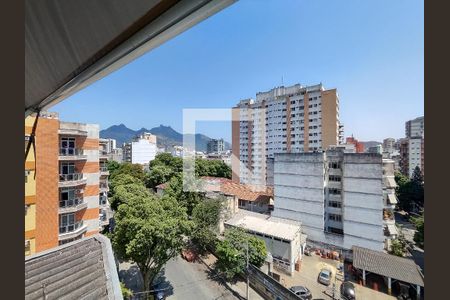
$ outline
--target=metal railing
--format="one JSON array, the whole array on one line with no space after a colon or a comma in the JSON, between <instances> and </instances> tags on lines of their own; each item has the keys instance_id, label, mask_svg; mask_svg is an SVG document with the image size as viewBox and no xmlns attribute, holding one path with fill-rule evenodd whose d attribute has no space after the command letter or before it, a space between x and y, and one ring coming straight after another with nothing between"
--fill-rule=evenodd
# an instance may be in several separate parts
<instances>
[{"instance_id":1,"label":"metal railing","mask_svg":"<svg viewBox=\"0 0 450 300\"><path fill-rule=\"evenodd\" d=\"M64 156L77 156L84 155L84 153L83 149L69 148L60 148L59 153L59 155Z\"/></svg>"},{"instance_id":2,"label":"metal railing","mask_svg":"<svg viewBox=\"0 0 450 300\"><path fill-rule=\"evenodd\" d=\"M83 174L81 173L72 173L70 174L60 174L59 177L59 181L63 182L67 181L71 181L82 180L83 178Z\"/></svg>"},{"instance_id":3,"label":"metal railing","mask_svg":"<svg viewBox=\"0 0 450 300\"><path fill-rule=\"evenodd\" d=\"M104 183L100 183L99 185L100 189L108 189L108 184Z\"/></svg>"},{"instance_id":4,"label":"metal railing","mask_svg":"<svg viewBox=\"0 0 450 300\"><path fill-rule=\"evenodd\" d=\"M77 206L83 203L83 198L73 198L75 199L61 200L59 202L59 207L61 208L65 208Z\"/></svg>"},{"instance_id":5,"label":"metal railing","mask_svg":"<svg viewBox=\"0 0 450 300\"><path fill-rule=\"evenodd\" d=\"M77 222L76 222L72 224L69 224L65 226L60 226L59 229L59 234L61 234L73 232L81 228L84 224L82 220Z\"/></svg>"},{"instance_id":6,"label":"metal railing","mask_svg":"<svg viewBox=\"0 0 450 300\"><path fill-rule=\"evenodd\" d=\"M100 172L108 172L108 170L107 166L100 166Z\"/></svg>"}]
</instances>

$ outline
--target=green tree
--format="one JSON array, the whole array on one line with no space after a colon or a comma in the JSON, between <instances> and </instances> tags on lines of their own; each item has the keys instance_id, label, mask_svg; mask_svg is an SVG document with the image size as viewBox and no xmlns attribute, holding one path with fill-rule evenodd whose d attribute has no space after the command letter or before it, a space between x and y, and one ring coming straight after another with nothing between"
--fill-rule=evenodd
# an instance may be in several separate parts
<instances>
[{"instance_id":1,"label":"green tree","mask_svg":"<svg viewBox=\"0 0 450 300\"><path fill-rule=\"evenodd\" d=\"M109 181L110 191L111 189L113 195L114 191L114 188L117 186L129 184L134 184L143 185L143 181L129 174L123 173L121 173L117 175L114 178Z\"/></svg>"},{"instance_id":2,"label":"green tree","mask_svg":"<svg viewBox=\"0 0 450 300\"><path fill-rule=\"evenodd\" d=\"M221 160L212 160L200 159L196 159L195 162L195 171L196 175L200 177L205 176L222 177L231 179L231 168L227 165Z\"/></svg>"},{"instance_id":3,"label":"green tree","mask_svg":"<svg viewBox=\"0 0 450 300\"><path fill-rule=\"evenodd\" d=\"M137 164L132 164L127 162L126 163L122 163L119 167L112 171L110 173L109 179L112 180L117 176L120 174L128 174L142 181L144 180L145 176L144 172L141 165Z\"/></svg>"},{"instance_id":4,"label":"green tree","mask_svg":"<svg viewBox=\"0 0 450 300\"><path fill-rule=\"evenodd\" d=\"M408 212L412 211L418 208L423 208L424 204L424 190L423 177L419 167L417 166L414 171L412 179L409 178L399 173L395 173L395 179L398 186L396 190L397 197L399 201L399 207L404 210Z\"/></svg>"},{"instance_id":5,"label":"green tree","mask_svg":"<svg viewBox=\"0 0 450 300\"><path fill-rule=\"evenodd\" d=\"M399 229L400 232L398 238L392 241L391 246L391 248L389 252L391 254L402 257L404 256L407 250L407 242L400 230Z\"/></svg>"},{"instance_id":6,"label":"green tree","mask_svg":"<svg viewBox=\"0 0 450 300\"><path fill-rule=\"evenodd\" d=\"M246 269L247 249L248 244L249 263L258 267L262 266L267 256L267 251L265 243L263 240L246 233L240 229L233 228L225 230L225 239L217 242L216 249L216 253L218 258L216 265L217 270L223 273L228 280L232 280L238 275L244 274Z\"/></svg>"},{"instance_id":7,"label":"green tree","mask_svg":"<svg viewBox=\"0 0 450 300\"><path fill-rule=\"evenodd\" d=\"M414 235L414 240L417 246L418 246L423 249L424 249L424 214L423 214L419 217L410 219L415 226L416 227L416 231Z\"/></svg>"},{"instance_id":8,"label":"green tree","mask_svg":"<svg viewBox=\"0 0 450 300\"><path fill-rule=\"evenodd\" d=\"M153 167L152 168L148 174L146 174L145 182L147 187L150 188L154 189L159 184L168 182L175 174L175 173L170 166L162 165L157 165Z\"/></svg>"},{"instance_id":9,"label":"green tree","mask_svg":"<svg viewBox=\"0 0 450 300\"><path fill-rule=\"evenodd\" d=\"M113 195L110 199L111 207L114 210L118 210L119 206L130 201L130 200L135 198L144 199L148 198L151 196L149 192L143 184L135 183L131 183L125 184L115 186Z\"/></svg>"},{"instance_id":10,"label":"green tree","mask_svg":"<svg viewBox=\"0 0 450 300\"><path fill-rule=\"evenodd\" d=\"M164 166L168 167L175 173L177 173L182 172L183 168L183 162L182 158L173 156L169 153L160 153L156 155L154 160L152 160L149 164L150 170L157 166Z\"/></svg>"},{"instance_id":11,"label":"green tree","mask_svg":"<svg viewBox=\"0 0 450 300\"><path fill-rule=\"evenodd\" d=\"M193 191L183 191L183 185L182 174L173 177L170 181L164 192L163 198L165 197L169 197L177 200L179 204L186 208L189 216L191 216L193 210L196 205L205 199L204 193Z\"/></svg>"},{"instance_id":12,"label":"green tree","mask_svg":"<svg viewBox=\"0 0 450 300\"><path fill-rule=\"evenodd\" d=\"M116 170L120 167L120 163L119 163L116 161L108 161L107 163L107 167L109 172L112 172Z\"/></svg>"},{"instance_id":13,"label":"green tree","mask_svg":"<svg viewBox=\"0 0 450 300\"><path fill-rule=\"evenodd\" d=\"M206 251L208 246L213 245L216 239L218 232L218 227L224 206L224 198L212 199L207 198L201 202L193 209L192 216L192 220L194 224L194 227L191 234L191 239L197 246L202 254Z\"/></svg>"},{"instance_id":14,"label":"green tree","mask_svg":"<svg viewBox=\"0 0 450 300\"><path fill-rule=\"evenodd\" d=\"M127 288L123 282L120 282L120 284L122 295L124 299L128 299L132 297L133 296L133 292L129 289Z\"/></svg>"},{"instance_id":15,"label":"green tree","mask_svg":"<svg viewBox=\"0 0 450 300\"><path fill-rule=\"evenodd\" d=\"M190 230L192 226L183 207L179 206L175 200L170 198L161 199L157 199L151 196L146 198L138 197L132 197L125 203L120 206L115 216L116 222L113 238L113 245L115 252L121 259L134 261L138 266L142 274L144 281L144 290L148 290L150 285L167 261L176 256L181 250L184 244L183 238Z\"/></svg>"}]
</instances>

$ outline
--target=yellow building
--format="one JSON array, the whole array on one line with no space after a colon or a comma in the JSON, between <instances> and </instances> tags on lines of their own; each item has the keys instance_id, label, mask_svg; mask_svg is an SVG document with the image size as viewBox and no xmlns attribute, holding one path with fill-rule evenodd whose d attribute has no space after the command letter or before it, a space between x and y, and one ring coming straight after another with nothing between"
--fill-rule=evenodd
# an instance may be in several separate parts
<instances>
[{"instance_id":1,"label":"yellow building","mask_svg":"<svg viewBox=\"0 0 450 300\"><path fill-rule=\"evenodd\" d=\"M33 145L31 144L29 148L28 154L25 160L25 255L30 255L35 253L36 249L35 237L36 223L36 191L35 168L35 158ZM27 150L27 148L30 141L30 138L35 118L30 116L25 119L25 153Z\"/></svg>"}]
</instances>

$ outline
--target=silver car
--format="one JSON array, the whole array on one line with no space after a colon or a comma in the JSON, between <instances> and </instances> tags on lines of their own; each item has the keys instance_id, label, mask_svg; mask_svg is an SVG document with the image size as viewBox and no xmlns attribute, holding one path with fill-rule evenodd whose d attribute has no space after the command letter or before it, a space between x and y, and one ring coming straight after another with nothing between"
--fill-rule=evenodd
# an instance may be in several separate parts
<instances>
[{"instance_id":1,"label":"silver car","mask_svg":"<svg viewBox=\"0 0 450 300\"><path fill-rule=\"evenodd\" d=\"M319 282L325 285L330 285L331 281L332 272L328 269L322 269L319 274L318 279Z\"/></svg>"}]
</instances>

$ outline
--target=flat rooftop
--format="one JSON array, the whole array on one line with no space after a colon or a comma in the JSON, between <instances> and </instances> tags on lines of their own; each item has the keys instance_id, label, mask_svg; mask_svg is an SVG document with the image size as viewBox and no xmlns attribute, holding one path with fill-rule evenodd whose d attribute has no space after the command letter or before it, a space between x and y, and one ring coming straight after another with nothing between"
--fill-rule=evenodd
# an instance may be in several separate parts
<instances>
[{"instance_id":1,"label":"flat rooftop","mask_svg":"<svg viewBox=\"0 0 450 300\"><path fill-rule=\"evenodd\" d=\"M296 237L298 233L301 229L301 222L294 221L252 212L246 211L241 210L224 224L228 225L242 228L246 230L289 241L293 241Z\"/></svg>"}]
</instances>

